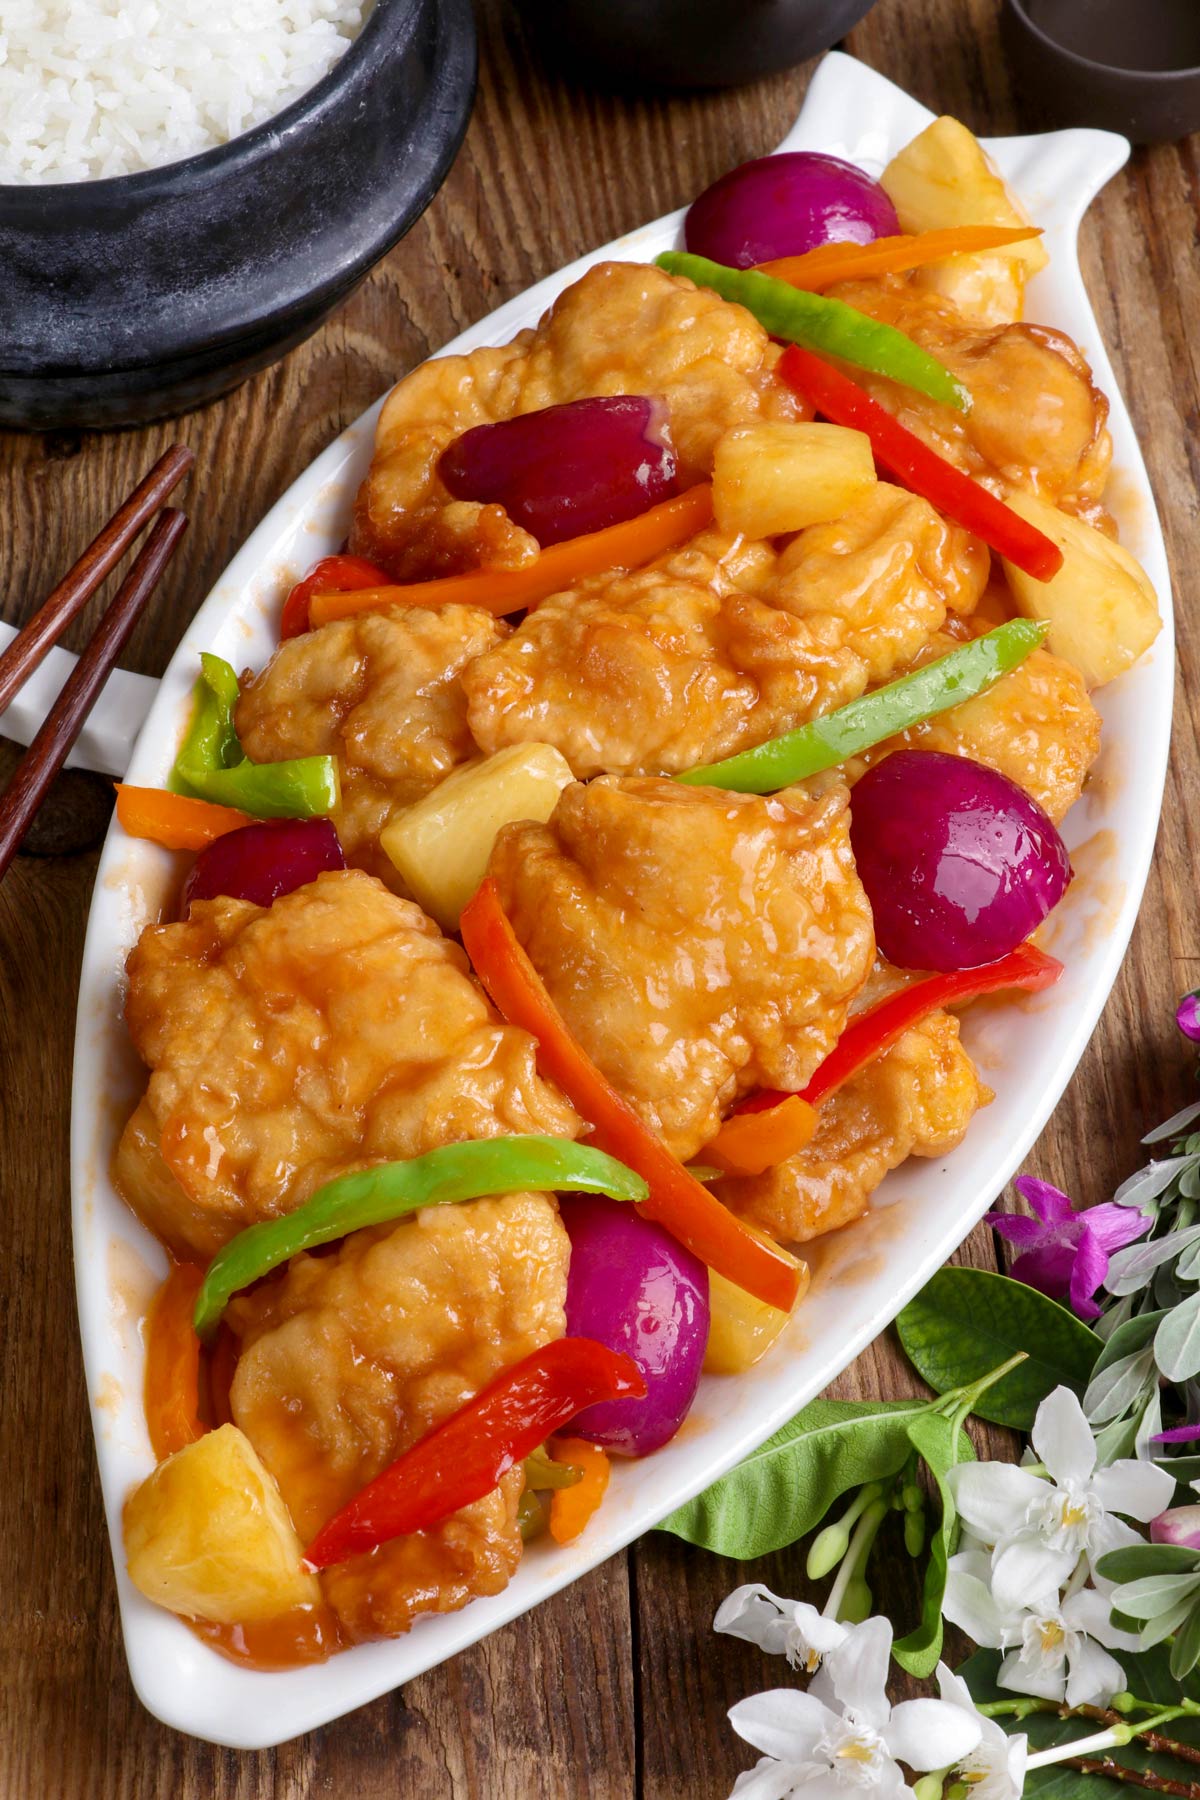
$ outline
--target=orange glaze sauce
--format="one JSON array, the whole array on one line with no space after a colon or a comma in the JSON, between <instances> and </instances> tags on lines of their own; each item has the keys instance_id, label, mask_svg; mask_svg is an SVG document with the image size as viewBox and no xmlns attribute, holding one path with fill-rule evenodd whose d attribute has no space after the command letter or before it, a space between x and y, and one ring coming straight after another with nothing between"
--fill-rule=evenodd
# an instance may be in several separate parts
<instances>
[{"instance_id":1,"label":"orange glaze sauce","mask_svg":"<svg viewBox=\"0 0 1200 1800\"><path fill-rule=\"evenodd\" d=\"M334 1614L323 1603L319 1606L300 1608L274 1619L244 1624L223 1624L197 1619L184 1620L202 1641L235 1664L261 1671L279 1671L324 1661L345 1647L347 1641Z\"/></svg>"}]
</instances>

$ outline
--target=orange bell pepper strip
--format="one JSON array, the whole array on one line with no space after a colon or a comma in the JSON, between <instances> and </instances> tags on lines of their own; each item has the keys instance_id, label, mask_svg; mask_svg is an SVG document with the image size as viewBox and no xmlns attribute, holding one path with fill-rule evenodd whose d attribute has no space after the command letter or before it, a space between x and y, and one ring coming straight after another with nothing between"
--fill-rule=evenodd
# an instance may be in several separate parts
<instances>
[{"instance_id":1,"label":"orange bell pepper strip","mask_svg":"<svg viewBox=\"0 0 1200 1800\"><path fill-rule=\"evenodd\" d=\"M236 809L162 790L118 783L116 809L118 821L130 836L154 841L169 849L198 851L221 836L255 822L246 814Z\"/></svg>"},{"instance_id":2,"label":"orange bell pepper strip","mask_svg":"<svg viewBox=\"0 0 1200 1800\"><path fill-rule=\"evenodd\" d=\"M1027 941L1003 958L977 968L932 975L917 980L850 1020L835 1046L798 1097L775 1090L762 1090L737 1106L714 1141L700 1154L715 1161L722 1136L736 1124L748 1128L734 1146L754 1145L753 1124L761 1122L764 1145L786 1140L787 1120L775 1125L775 1114L785 1114L791 1101L798 1098L812 1110L894 1045L904 1033L933 1011L1003 990L1020 989L1035 993L1059 981L1064 965ZM749 1153L742 1148L742 1167L733 1173L760 1173L747 1165Z\"/></svg>"},{"instance_id":3,"label":"orange bell pepper strip","mask_svg":"<svg viewBox=\"0 0 1200 1800\"><path fill-rule=\"evenodd\" d=\"M638 517L546 547L533 562L518 570L479 569L411 584L380 586L355 592L314 594L309 605L309 620L314 626L369 610L396 605L442 606L453 604L473 605L499 616L530 607L584 578L614 569L639 567L705 528L712 520L712 490L708 484L699 484L654 506Z\"/></svg>"},{"instance_id":4,"label":"orange bell pepper strip","mask_svg":"<svg viewBox=\"0 0 1200 1800\"><path fill-rule=\"evenodd\" d=\"M582 1439L570 1437L554 1440L548 1447L553 1461L570 1464L582 1471L581 1479L571 1486L553 1490L550 1503L549 1532L558 1544L565 1545L578 1537L601 1504L610 1480L610 1461L603 1450Z\"/></svg>"},{"instance_id":5,"label":"orange bell pepper strip","mask_svg":"<svg viewBox=\"0 0 1200 1800\"><path fill-rule=\"evenodd\" d=\"M1039 581L1049 581L1063 565L1063 554L1058 545L930 447L848 377L812 353L793 344L783 353L775 372L797 394L831 422L865 432L878 463L912 491L930 501L939 511L983 540L991 548Z\"/></svg>"},{"instance_id":6,"label":"orange bell pepper strip","mask_svg":"<svg viewBox=\"0 0 1200 1800\"><path fill-rule=\"evenodd\" d=\"M819 291L839 281L903 272L953 256L996 250L1043 235L1040 228L978 225L943 228L920 233L885 236L864 245L843 242L821 245L800 255L776 259L757 266L760 272L810 291Z\"/></svg>"},{"instance_id":7,"label":"orange bell pepper strip","mask_svg":"<svg viewBox=\"0 0 1200 1800\"><path fill-rule=\"evenodd\" d=\"M387 585L389 581L388 573L364 558L339 553L320 560L303 579L292 587L285 601L280 624L280 641L305 633L310 627L310 603L315 593L341 592Z\"/></svg>"},{"instance_id":8,"label":"orange bell pepper strip","mask_svg":"<svg viewBox=\"0 0 1200 1800\"><path fill-rule=\"evenodd\" d=\"M156 1458L162 1460L202 1436L207 1429L200 1415L200 1342L192 1326L192 1314L204 1272L193 1264L174 1264L151 1305L145 1328L146 1361L144 1408L151 1442Z\"/></svg>"},{"instance_id":9,"label":"orange bell pepper strip","mask_svg":"<svg viewBox=\"0 0 1200 1800\"><path fill-rule=\"evenodd\" d=\"M650 1196L639 1208L642 1214L660 1224L696 1256L736 1285L783 1311L790 1311L799 1293L802 1265L775 1243L755 1232L720 1203L681 1163L605 1077L570 1032L504 913L494 879L486 877L459 919L463 943L480 980L503 1017L537 1039L539 1065L594 1128L590 1141L633 1168L649 1184Z\"/></svg>"},{"instance_id":10,"label":"orange bell pepper strip","mask_svg":"<svg viewBox=\"0 0 1200 1800\"><path fill-rule=\"evenodd\" d=\"M815 1133L818 1120L816 1109L798 1095L792 1095L767 1109L751 1112L734 1111L702 1153L703 1158L730 1175L743 1176L757 1175L778 1164L805 1147Z\"/></svg>"}]
</instances>

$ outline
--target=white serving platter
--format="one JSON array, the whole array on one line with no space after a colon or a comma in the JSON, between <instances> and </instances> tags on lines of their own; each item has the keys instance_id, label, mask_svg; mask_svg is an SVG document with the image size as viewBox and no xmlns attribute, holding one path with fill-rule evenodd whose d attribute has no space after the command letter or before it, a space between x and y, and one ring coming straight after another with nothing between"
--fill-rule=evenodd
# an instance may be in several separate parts
<instances>
[{"instance_id":1,"label":"white serving platter","mask_svg":"<svg viewBox=\"0 0 1200 1800\"><path fill-rule=\"evenodd\" d=\"M1067 964L1061 984L1038 997L983 1004L970 1012L964 1036L997 1096L950 1157L905 1165L885 1182L868 1217L821 1249L813 1291L766 1362L740 1378L705 1378L694 1410L675 1442L644 1462L617 1467L605 1505L576 1545L533 1544L510 1587L453 1615L422 1621L404 1638L355 1648L320 1666L269 1674L235 1668L130 1586L120 1537L122 1501L153 1464L142 1411L141 1311L164 1267L163 1252L120 1202L107 1175L116 1138L146 1079L121 1024L123 962L144 924L174 902L179 859L111 828L99 868L82 966L74 1073L72 1152L74 1248L85 1364L130 1670L141 1701L164 1722L209 1741L246 1749L276 1744L345 1713L455 1655L611 1556L754 1449L843 1370L953 1251L1023 1162L1075 1068L1118 973L1150 864L1168 752L1174 664L1168 571L1148 478L1077 268L1076 229L1093 196L1127 159L1127 142L1104 132L1073 130L989 142L995 161L1045 231L1051 266L1032 283L1028 315L1067 330L1082 346L1111 402L1116 474L1111 493L1123 538L1149 571L1167 615L1158 643L1132 672L1099 693L1105 742L1098 767L1065 832L1079 876L1055 920L1051 947ZM214 650L240 667L264 664L275 645L280 597L296 574L339 545L370 454L377 406L334 441L267 516L189 625L139 732L128 770L132 781L153 786L166 779L183 729L200 649ZM796 124L780 149L827 150L875 172L932 117L911 98L855 60L834 52L819 66ZM679 242L682 213L672 214L582 258L462 334L449 351L503 341L538 318L565 285L602 258L648 259ZM120 766L120 741L148 690L135 683L97 715L94 730L109 767Z\"/></svg>"}]
</instances>

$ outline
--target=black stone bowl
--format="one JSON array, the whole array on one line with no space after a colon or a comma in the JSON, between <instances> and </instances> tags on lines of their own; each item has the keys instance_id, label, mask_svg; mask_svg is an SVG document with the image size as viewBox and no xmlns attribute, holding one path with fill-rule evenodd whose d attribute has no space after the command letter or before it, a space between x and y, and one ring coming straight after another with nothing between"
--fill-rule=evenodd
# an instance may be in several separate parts
<instances>
[{"instance_id":1,"label":"black stone bowl","mask_svg":"<svg viewBox=\"0 0 1200 1800\"><path fill-rule=\"evenodd\" d=\"M560 53L583 75L622 87L719 88L742 84L794 65L834 45L871 10L874 0L518 0L551 50Z\"/></svg>"},{"instance_id":2,"label":"black stone bowl","mask_svg":"<svg viewBox=\"0 0 1200 1800\"><path fill-rule=\"evenodd\" d=\"M135 424L195 407L232 388L309 336L419 217L447 174L464 134L474 96L477 45L469 0L378 0L360 35L323 80L276 117L225 145L159 169L118 178L51 185L0 186L0 425L34 429Z\"/></svg>"},{"instance_id":3,"label":"black stone bowl","mask_svg":"<svg viewBox=\"0 0 1200 1800\"><path fill-rule=\"evenodd\" d=\"M1015 89L1040 123L1095 126L1117 131L1139 144L1175 140L1200 127L1200 0L1007 0L1002 18L1006 48L1016 76Z\"/></svg>"}]
</instances>

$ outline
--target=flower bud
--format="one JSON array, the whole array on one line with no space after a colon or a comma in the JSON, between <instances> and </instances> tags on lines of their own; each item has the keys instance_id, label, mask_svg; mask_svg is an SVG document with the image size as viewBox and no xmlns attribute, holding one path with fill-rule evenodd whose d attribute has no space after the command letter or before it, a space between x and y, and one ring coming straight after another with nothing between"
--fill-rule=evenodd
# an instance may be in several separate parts
<instances>
[{"instance_id":1,"label":"flower bud","mask_svg":"<svg viewBox=\"0 0 1200 1800\"><path fill-rule=\"evenodd\" d=\"M1151 1521L1150 1534L1152 1542L1179 1546L1200 1550L1200 1505L1193 1504L1168 1509Z\"/></svg>"},{"instance_id":2,"label":"flower bud","mask_svg":"<svg viewBox=\"0 0 1200 1800\"><path fill-rule=\"evenodd\" d=\"M904 1520L904 1542L907 1553L914 1558L920 1557L925 1541L925 1521L923 1512L906 1512Z\"/></svg>"},{"instance_id":3,"label":"flower bud","mask_svg":"<svg viewBox=\"0 0 1200 1800\"><path fill-rule=\"evenodd\" d=\"M850 1531L841 1520L823 1528L813 1540L808 1552L806 1563L806 1572L809 1580L820 1580L830 1573L842 1561L849 1547Z\"/></svg>"},{"instance_id":4,"label":"flower bud","mask_svg":"<svg viewBox=\"0 0 1200 1800\"><path fill-rule=\"evenodd\" d=\"M860 1624L870 1616L873 1604L873 1597L867 1582L860 1575L851 1579L847 1585L839 1611L839 1621L849 1624Z\"/></svg>"},{"instance_id":5,"label":"flower bud","mask_svg":"<svg viewBox=\"0 0 1200 1800\"><path fill-rule=\"evenodd\" d=\"M916 1800L942 1800L943 1792L943 1776L934 1772L923 1776L914 1783L913 1792Z\"/></svg>"},{"instance_id":6,"label":"flower bud","mask_svg":"<svg viewBox=\"0 0 1200 1800\"><path fill-rule=\"evenodd\" d=\"M904 1509L911 1514L922 1512L925 1504L924 1492L918 1483L911 1482L905 1484L902 1494Z\"/></svg>"}]
</instances>

